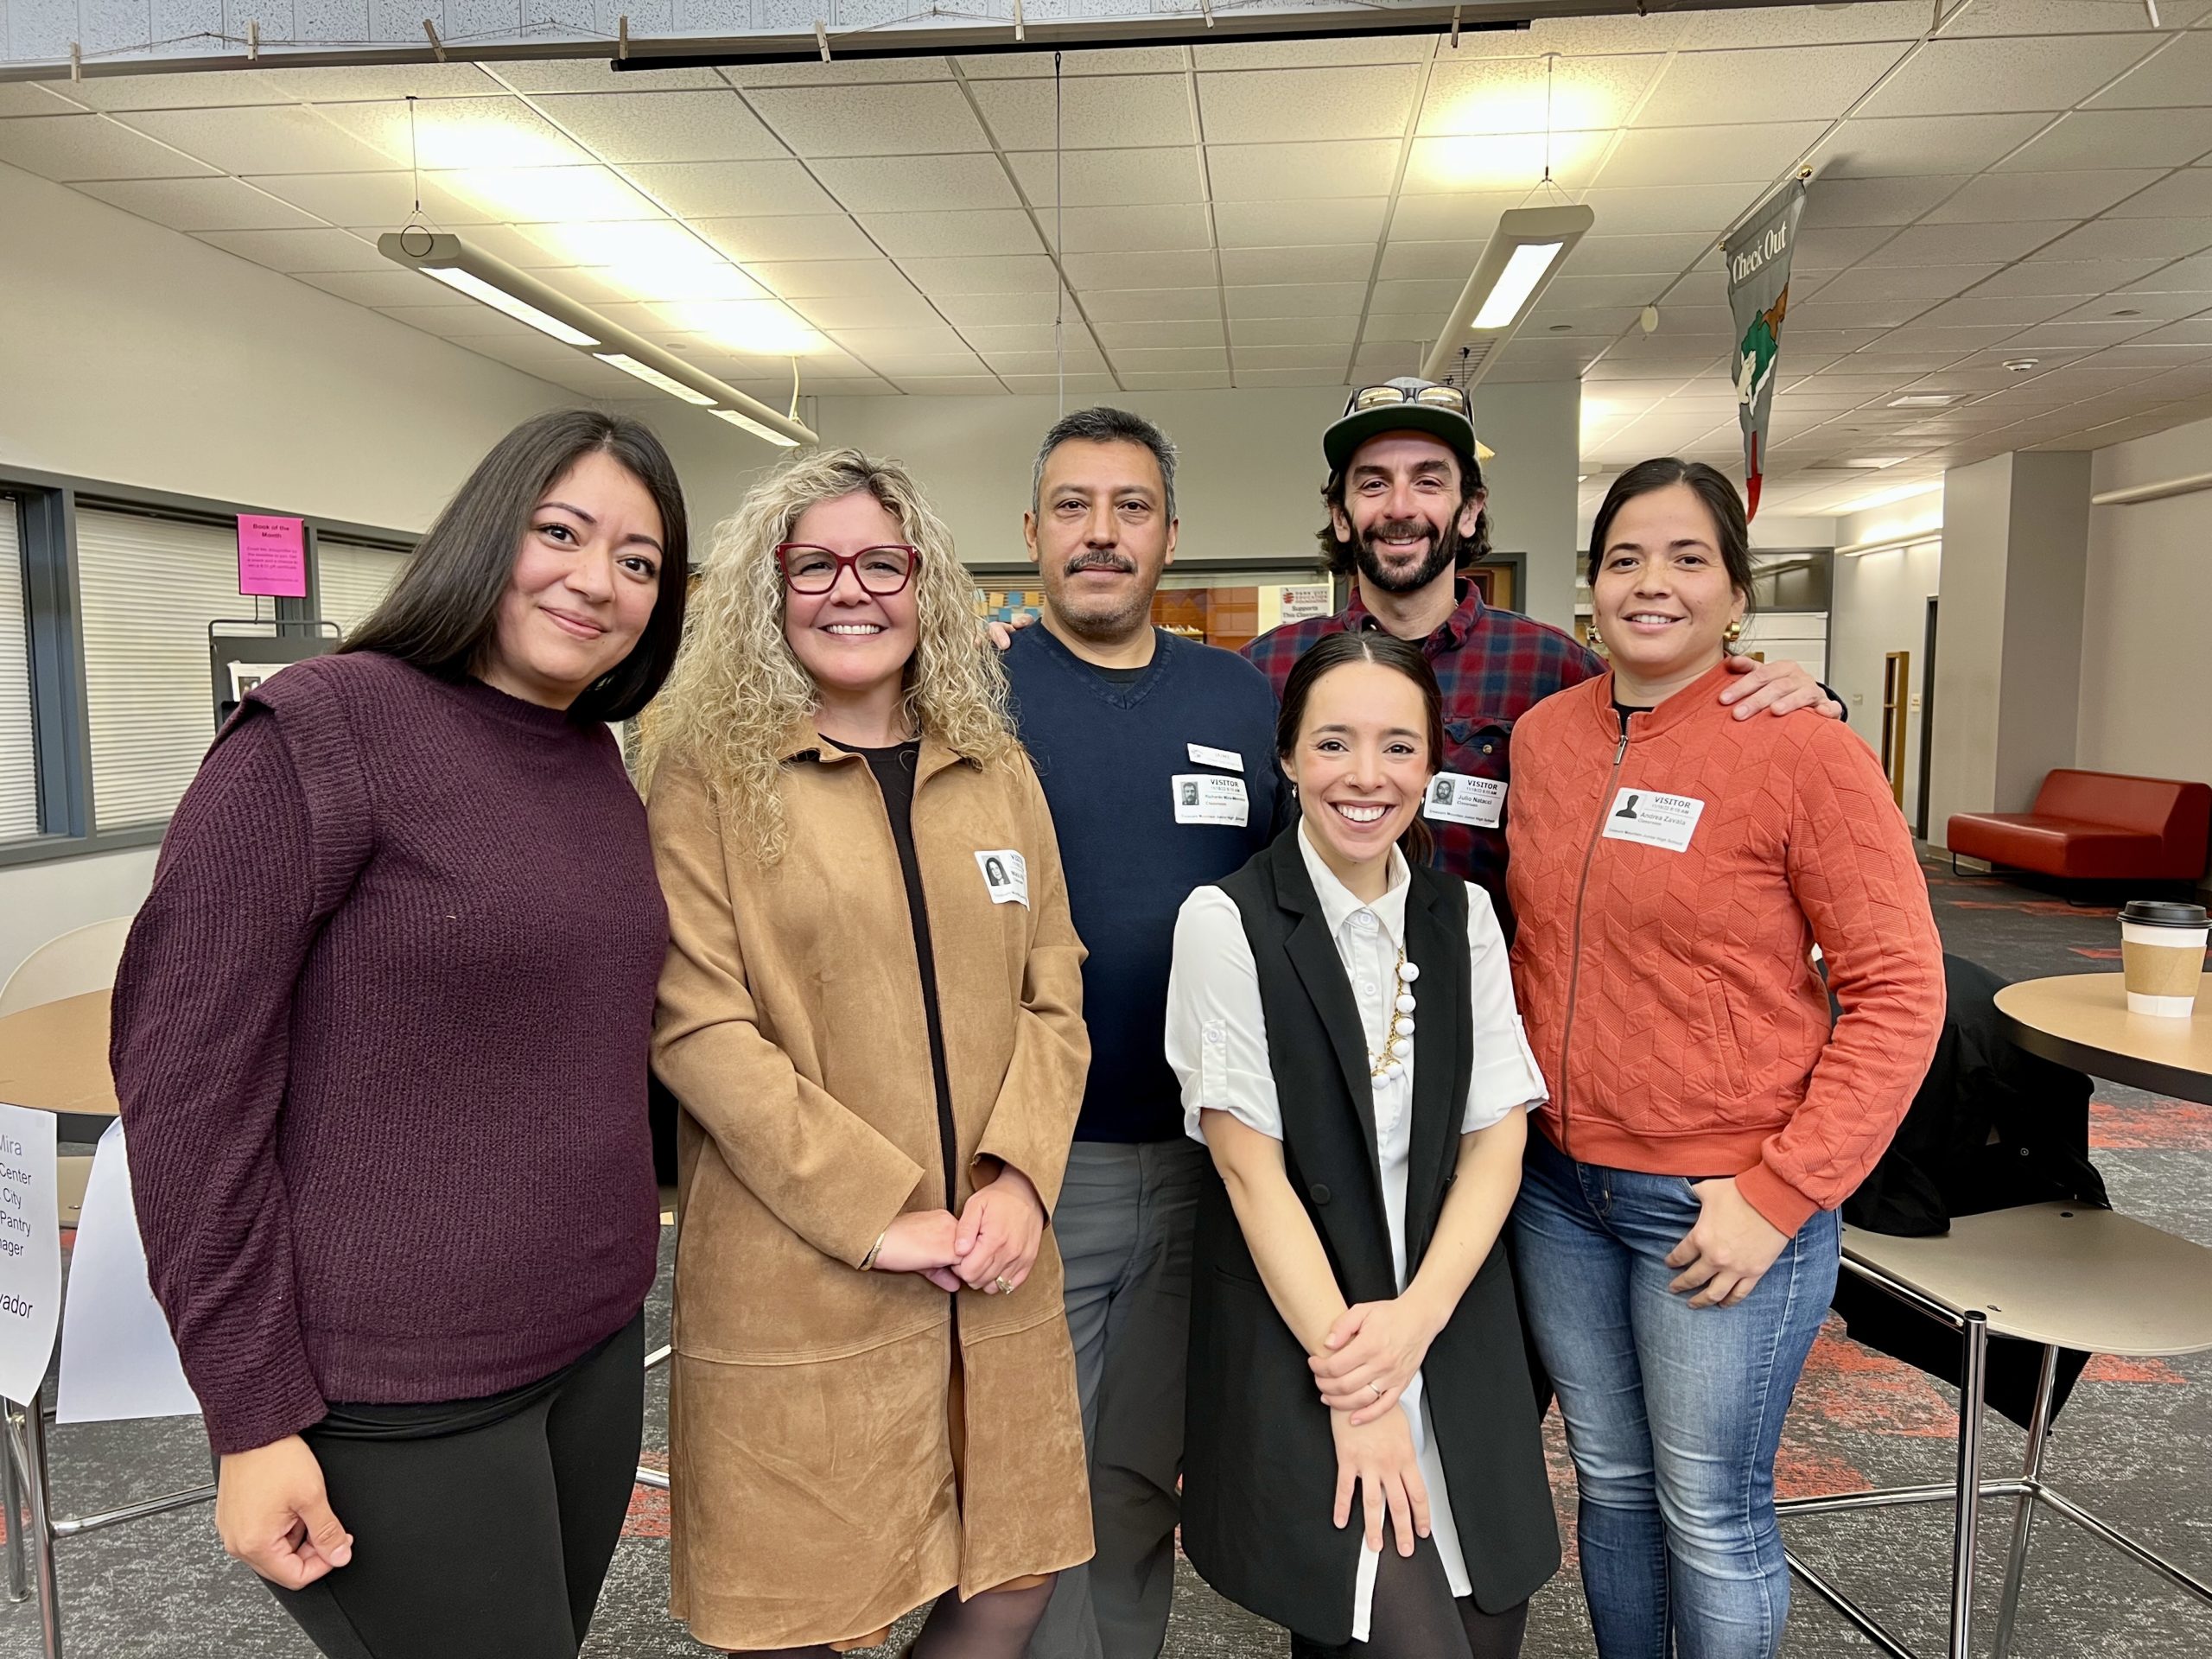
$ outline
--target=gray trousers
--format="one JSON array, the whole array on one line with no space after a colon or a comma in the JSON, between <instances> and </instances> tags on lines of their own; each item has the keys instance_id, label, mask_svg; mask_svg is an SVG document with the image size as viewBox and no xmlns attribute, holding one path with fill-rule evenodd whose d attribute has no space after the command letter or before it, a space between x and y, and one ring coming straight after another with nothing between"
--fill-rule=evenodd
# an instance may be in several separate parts
<instances>
[{"instance_id":1,"label":"gray trousers","mask_svg":"<svg viewBox=\"0 0 2212 1659\"><path fill-rule=\"evenodd\" d=\"M1137 1144L1075 1141L1052 1224L1065 1270L1065 1308L1073 1344L1089 1462L1096 1554L1088 1565L1061 1573L1047 1612L1030 1643L1031 1659L1157 1659L1164 1645L1173 1585L1195 1211L1210 1156L1198 1142L1180 1140Z\"/></svg>"}]
</instances>

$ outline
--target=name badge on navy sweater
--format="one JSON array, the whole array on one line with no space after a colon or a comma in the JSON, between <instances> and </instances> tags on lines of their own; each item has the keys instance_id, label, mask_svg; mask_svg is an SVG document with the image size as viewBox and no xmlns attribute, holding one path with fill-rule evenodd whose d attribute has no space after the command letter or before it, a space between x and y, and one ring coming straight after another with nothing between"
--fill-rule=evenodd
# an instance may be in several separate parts
<instances>
[{"instance_id":1,"label":"name badge on navy sweater","mask_svg":"<svg viewBox=\"0 0 2212 1659\"><path fill-rule=\"evenodd\" d=\"M1422 807L1425 817L1433 819L1491 829L1500 826L1508 785L1503 780L1445 772L1438 773L1432 780Z\"/></svg>"},{"instance_id":2,"label":"name badge on navy sweater","mask_svg":"<svg viewBox=\"0 0 2212 1659\"><path fill-rule=\"evenodd\" d=\"M1603 836L1681 852L1687 850L1706 803L1699 799L1642 790L1620 788L1607 812Z\"/></svg>"},{"instance_id":3,"label":"name badge on navy sweater","mask_svg":"<svg viewBox=\"0 0 2212 1659\"><path fill-rule=\"evenodd\" d=\"M1243 828L1248 826L1249 813L1249 798L1243 779L1210 773L1176 774L1171 780L1175 823L1185 824L1205 824Z\"/></svg>"},{"instance_id":4,"label":"name badge on navy sweater","mask_svg":"<svg viewBox=\"0 0 2212 1659\"><path fill-rule=\"evenodd\" d=\"M1243 755L1234 751L1221 749L1194 742L1186 745L1190 760L1195 764L1222 767L1242 773L1245 769Z\"/></svg>"}]
</instances>

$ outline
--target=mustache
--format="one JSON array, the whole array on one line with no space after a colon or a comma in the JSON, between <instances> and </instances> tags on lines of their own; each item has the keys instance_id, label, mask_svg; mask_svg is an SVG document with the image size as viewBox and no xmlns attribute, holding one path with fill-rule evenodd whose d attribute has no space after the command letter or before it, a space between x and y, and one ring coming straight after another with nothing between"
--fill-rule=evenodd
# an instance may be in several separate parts
<instances>
[{"instance_id":1,"label":"mustache","mask_svg":"<svg viewBox=\"0 0 2212 1659\"><path fill-rule=\"evenodd\" d=\"M1426 519L1416 518L1384 520L1371 528L1363 537L1371 548L1379 544L1382 541L1392 536L1411 533L1425 536L1433 543L1439 537L1436 527Z\"/></svg>"},{"instance_id":2,"label":"mustache","mask_svg":"<svg viewBox=\"0 0 2212 1659\"><path fill-rule=\"evenodd\" d=\"M1065 573L1071 575L1086 569L1103 569L1122 574L1134 574L1136 568L1133 561L1116 552L1097 550L1080 555L1068 562L1065 568Z\"/></svg>"}]
</instances>

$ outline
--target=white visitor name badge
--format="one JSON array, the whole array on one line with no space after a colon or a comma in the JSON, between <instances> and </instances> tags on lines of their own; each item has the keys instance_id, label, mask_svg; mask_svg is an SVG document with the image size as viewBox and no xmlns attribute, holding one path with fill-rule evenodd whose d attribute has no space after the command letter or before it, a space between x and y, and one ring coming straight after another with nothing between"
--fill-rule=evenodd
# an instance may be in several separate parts
<instances>
[{"instance_id":1,"label":"white visitor name badge","mask_svg":"<svg viewBox=\"0 0 2212 1659\"><path fill-rule=\"evenodd\" d=\"M1249 823L1249 801L1244 779L1207 773L1176 774L1171 781L1175 822L1185 824L1207 824L1243 828Z\"/></svg>"},{"instance_id":2,"label":"white visitor name badge","mask_svg":"<svg viewBox=\"0 0 2212 1659\"><path fill-rule=\"evenodd\" d=\"M1603 837L1628 841L1679 852L1688 849L1705 803L1696 798L1623 787L1607 811Z\"/></svg>"},{"instance_id":3,"label":"white visitor name badge","mask_svg":"<svg viewBox=\"0 0 2212 1659\"><path fill-rule=\"evenodd\" d=\"M1192 763L1222 767L1242 773L1245 770L1243 756L1238 753L1192 742L1187 745L1189 759Z\"/></svg>"},{"instance_id":4,"label":"white visitor name badge","mask_svg":"<svg viewBox=\"0 0 2212 1659\"><path fill-rule=\"evenodd\" d=\"M1508 786L1504 780L1441 772L1432 779L1424 803L1424 815L1428 818L1486 828L1499 827Z\"/></svg>"},{"instance_id":5,"label":"white visitor name badge","mask_svg":"<svg viewBox=\"0 0 2212 1659\"><path fill-rule=\"evenodd\" d=\"M1029 902L1026 863L1023 855L1015 849L977 850L974 855L983 875L993 904L1019 903L1027 907Z\"/></svg>"}]
</instances>

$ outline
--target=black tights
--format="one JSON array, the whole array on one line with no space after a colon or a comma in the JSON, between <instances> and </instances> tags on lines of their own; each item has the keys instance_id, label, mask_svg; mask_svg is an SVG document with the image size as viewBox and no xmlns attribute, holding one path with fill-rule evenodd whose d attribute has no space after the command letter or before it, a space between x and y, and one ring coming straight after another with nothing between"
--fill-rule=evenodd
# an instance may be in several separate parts
<instances>
[{"instance_id":1,"label":"black tights","mask_svg":"<svg viewBox=\"0 0 2212 1659\"><path fill-rule=\"evenodd\" d=\"M1516 1659L1521 1651L1528 1612L1526 1601L1496 1614L1482 1612L1471 1597L1455 1598L1433 1540L1421 1539L1412 1558L1401 1557L1393 1544L1387 1543L1379 1560L1370 1610L1369 1638L1337 1646L1313 1642L1293 1633L1291 1659Z\"/></svg>"},{"instance_id":2,"label":"black tights","mask_svg":"<svg viewBox=\"0 0 2212 1659\"><path fill-rule=\"evenodd\" d=\"M1021 1659L1051 1599L1054 1580L1049 1576L1041 1583L1018 1589L987 1592L963 1601L951 1590L938 1599L906 1654L906 1659ZM820 1644L747 1654L744 1659L839 1659L831 1647Z\"/></svg>"}]
</instances>

